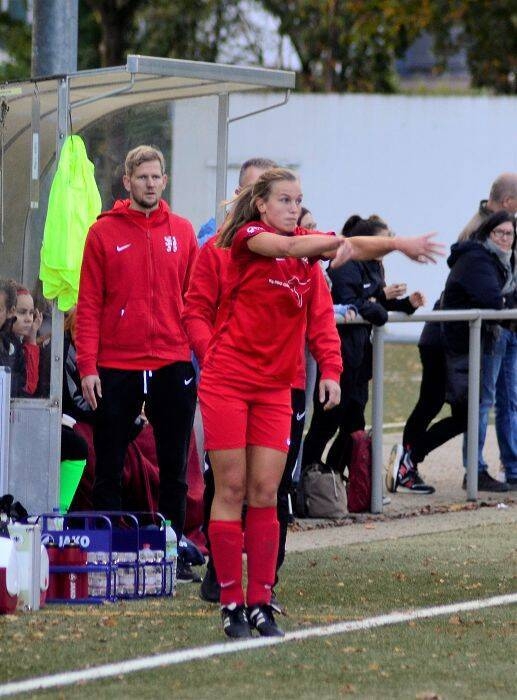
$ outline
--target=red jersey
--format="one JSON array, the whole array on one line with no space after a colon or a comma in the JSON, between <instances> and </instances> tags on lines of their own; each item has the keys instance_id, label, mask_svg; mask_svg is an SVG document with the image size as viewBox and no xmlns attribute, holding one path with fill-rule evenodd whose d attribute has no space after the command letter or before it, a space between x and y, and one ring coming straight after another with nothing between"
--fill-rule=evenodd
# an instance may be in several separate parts
<instances>
[{"instance_id":1,"label":"red jersey","mask_svg":"<svg viewBox=\"0 0 517 700\"><path fill-rule=\"evenodd\" d=\"M261 222L251 222L239 229L233 241L227 281L221 302L215 332L210 342L204 363L205 370L217 377L227 377L262 384L266 382L274 386L299 384L301 353L304 342L308 308L310 308L310 327L315 342L311 343L324 378L338 379L342 369L339 341L334 321L331 298L324 282L320 268L315 260L292 258L272 258L256 254L248 249L247 242L253 236L265 231L275 232ZM315 298L321 315L321 322L310 304ZM293 235L306 233L301 229L297 229Z\"/></svg>"},{"instance_id":2,"label":"red jersey","mask_svg":"<svg viewBox=\"0 0 517 700\"><path fill-rule=\"evenodd\" d=\"M197 244L193 228L189 221L171 212L167 204L162 199L157 209L148 214L129 208L130 200L116 202L114 208L101 215L91 227L87 237L82 265L77 312L77 364L81 376L97 374L97 366L119 369L152 370L176 361L189 361L191 357L190 348L181 321L183 302L197 250Z\"/></svg>"}]
</instances>

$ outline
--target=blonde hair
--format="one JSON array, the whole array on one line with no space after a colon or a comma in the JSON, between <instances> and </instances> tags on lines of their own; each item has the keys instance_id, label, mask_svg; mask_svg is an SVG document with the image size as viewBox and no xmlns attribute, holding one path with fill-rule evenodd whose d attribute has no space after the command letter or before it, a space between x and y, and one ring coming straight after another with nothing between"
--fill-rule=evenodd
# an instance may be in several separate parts
<instances>
[{"instance_id":1,"label":"blonde hair","mask_svg":"<svg viewBox=\"0 0 517 700\"><path fill-rule=\"evenodd\" d=\"M144 145L140 145L128 152L125 161L125 173L127 176L131 176L136 168L145 162L155 161L159 161L161 169L162 175L165 173L165 160L161 151L153 146Z\"/></svg>"},{"instance_id":2,"label":"blonde hair","mask_svg":"<svg viewBox=\"0 0 517 700\"><path fill-rule=\"evenodd\" d=\"M258 199L268 200L274 183L285 181L293 182L299 179L293 171L283 168L271 168L260 175L254 184L244 187L229 203L231 207L220 229L216 244L216 247L229 248L238 229L250 221L260 220L260 213L258 209Z\"/></svg>"}]
</instances>

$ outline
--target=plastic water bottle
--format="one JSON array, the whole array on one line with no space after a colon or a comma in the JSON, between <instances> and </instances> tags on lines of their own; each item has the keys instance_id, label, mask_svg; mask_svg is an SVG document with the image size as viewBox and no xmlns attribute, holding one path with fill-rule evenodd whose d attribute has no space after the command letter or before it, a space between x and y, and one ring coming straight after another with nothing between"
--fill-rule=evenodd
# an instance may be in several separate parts
<instances>
[{"instance_id":1,"label":"plastic water bottle","mask_svg":"<svg viewBox=\"0 0 517 700\"><path fill-rule=\"evenodd\" d=\"M51 531L58 531L63 530L63 517L60 517L60 508L52 508L52 518L48 518L47 523L47 529Z\"/></svg>"},{"instance_id":2,"label":"plastic water bottle","mask_svg":"<svg viewBox=\"0 0 517 700\"><path fill-rule=\"evenodd\" d=\"M116 553L114 552L112 557L116 557L118 563L117 572L117 578L116 595L122 597L134 597L136 594L136 570L137 566L136 553L132 552L124 552Z\"/></svg>"},{"instance_id":3,"label":"plastic water bottle","mask_svg":"<svg viewBox=\"0 0 517 700\"><path fill-rule=\"evenodd\" d=\"M165 595L173 596L175 592L176 580L177 545L177 538L174 530L171 525L171 523L168 519L166 522L165 539L166 537L165 548Z\"/></svg>"},{"instance_id":4,"label":"plastic water bottle","mask_svg":"<svg viewBox=\"0 0 517 700\"><path fill-rule=\"evenodd\" d=\"M139 553L139 564L140 572L142 575L139 582L139 594L144 596L149 595L154 595L158 592L157 569L160 568L156 566L156 552L152 550L149 543L144 543L142 548Z\"/></svg>"}]
</instances>

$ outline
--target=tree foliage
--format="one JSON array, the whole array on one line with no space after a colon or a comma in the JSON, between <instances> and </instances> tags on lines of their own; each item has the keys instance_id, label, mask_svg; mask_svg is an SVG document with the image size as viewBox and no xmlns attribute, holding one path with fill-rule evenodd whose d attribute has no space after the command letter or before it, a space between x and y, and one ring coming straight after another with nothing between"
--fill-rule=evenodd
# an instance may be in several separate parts
<instances>
[{"instance_id":1,"label":"tree foliage","mask_svg":"<svg viewBox=\"0 0 517 700\"><path fill-rule=\"evenodd\" d=\"M130 52L195 60L263 65L271 33L262 26L260 15L255 9L261 7L278 21L280 36L289 39L301 66L299 88L312 91L334 91L391 92L397 89L393 63L422 32L429 32L434 38L438 72L445 69L447 59L460 49L465 49L473 86L504 94L516 92L517 56L517 0L154 0L79 0L79 69L125 64L126 54ZM30 27L23 22L14 20L6 13L0 13L0 46L10 58L0 64L0 79L24 79L30 75Z\"/></svg>"},{"instance_id":2,"label":"tree foliage","mask_svg":"<svg viewBox=\"0 0 517 700\"><path fill-rule=\"evenodd\" d=\"M9 59L0 64L0 81L21 80L29 77L31 69L31 29L25 22L13 19L5 12L0 12L0 45Z\"/></svg>"},{"instance_id":3,"label":"tree foliage","mask_svg":"<svg viewBox=\"0 0 517 700\"><path fill-rule=\"evenodd\" d=\"M487 88L499 94L509 94L517 92L517 2L507 0L434 0L429 28L435 38L436 51L443 61L459 49L466 48L468 65L471 75L472 87ZM451 32L453 26L457 31Z\"/></svg>"},{"instance_id":4,"label":"tree foliage","mask_svg":"<svg viewBox=\"0 0 517 700\"><path fill-rule=\"evenodd\" d=\"M262 0L265 8L280 19L280 32L289 37L299 57L301 64L302 87L309 90L340 91L390 92L396 89L393 74L394 57L402 53L425 27L430 17L429 0Z\"/></svg>"}]
</instances>

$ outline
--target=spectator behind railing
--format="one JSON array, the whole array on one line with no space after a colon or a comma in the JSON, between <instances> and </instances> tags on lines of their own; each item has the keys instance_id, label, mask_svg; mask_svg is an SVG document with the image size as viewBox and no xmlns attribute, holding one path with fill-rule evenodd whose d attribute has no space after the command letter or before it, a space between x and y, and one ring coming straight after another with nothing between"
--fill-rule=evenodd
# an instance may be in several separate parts
<instances>
[{"instance_id":1,"label":"spectator behind railing","mask_svg":"<svg viewBox=\"0 0 517 700\"><path fill-rule=\"evenodd\" d=\"M500 455L502 474L512 490L517 487L517 322L502 324L492 353L483 357L483 381L481 389L478 448L479 468L488 470L483 454L489 412L495 401L495 425ZM460 235L459 241L468 240L476 228L493 212L504 211L515 216L517 212L517 173L503 173L492 184L488 200L481 200L479 210ZM467 444L465 433L463 444L463 464L466 465ZM513 255L513 279L517 282L517 260Z\"/></svg>"},{"instance_id":2,"label":"spectator behind railing","mask_svg":"<svg viewBox=\"0 0 517 700\"><path fill-rule=\"evenodd\" d=\"M467 321L441 323L441 336L445 361L445 368L424 366L420 400L410 418L412 438L405 430L405 445L395 445L391 453L386 479L388 491L394 492L400 487L407 475L411 475L430 452L467 429L468 409L469 330ZM495 309L512 308L516 305L515 286L511 264L512 250L515 243L515 218L503 211L490 215L473 235L474 240L453 244L448 262L450 270L440 304L441 309ZM451 407L451 415L426 428L432 418L420 414L422 422L415 430L415 414L420 412L419 406L424 400L423 393L434 391L435 396L444 396ZM492 478L481 462L478 466L478 489L482 491L502 492L508 490L508 486ZM482 343L484 356L491 356L498 333L498 324L482 322ZM434 389L429 380L430 373L434 374ZM424 363L428 358L420 353ZM462 486L466 489L466 476ZM436 401L436 413L440 410ZM424 333L429 332L424 326Z\"/></svg>"}]
</instances>

